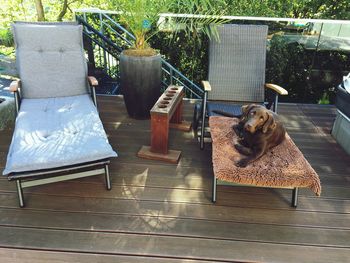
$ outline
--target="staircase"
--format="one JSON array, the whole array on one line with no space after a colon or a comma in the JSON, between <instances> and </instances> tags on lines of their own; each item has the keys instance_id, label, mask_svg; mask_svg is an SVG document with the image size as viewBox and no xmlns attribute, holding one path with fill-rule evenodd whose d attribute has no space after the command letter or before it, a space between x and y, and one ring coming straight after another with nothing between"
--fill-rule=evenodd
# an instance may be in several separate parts
<instances>
[{"instance_id":1,"label":"staircase","mask_svg":"<svg viewBox=\"0 0 350 263\"><path fill-rule=\"evenodd\" d=\"M135 37L118 23L118 12L106 12L99 10L81 10L75 12L76 21L83 26L83 32L84 48L86 49L88 57L88 66L89 74L96 76L101 84L101 88L97 90L99 94L107 94L112 95L121 94L119 72L119 58L120 54L123 50L132 46ZM196 84L190 80L169 63L162 58L162 70L163 74L162 83L162 90L171 85L179 85L184 86L187 98L202 98L203 90Z\"/></svg>"}]
</instances>

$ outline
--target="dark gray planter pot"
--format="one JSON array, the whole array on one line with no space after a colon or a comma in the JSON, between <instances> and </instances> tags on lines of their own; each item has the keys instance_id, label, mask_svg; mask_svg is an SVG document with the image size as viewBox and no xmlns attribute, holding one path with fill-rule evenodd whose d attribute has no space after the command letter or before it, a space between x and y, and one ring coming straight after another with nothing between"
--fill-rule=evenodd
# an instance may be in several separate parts
<instances>
[{"instance_id":1,"label":"dark gray planter pot","mask_svg":"<svg viewBox=\"0 0 350 263\"><path fill-rule=\"evenodd\" d=\"M161 64L161 56L157 55L149 57L140 57L125 55L123 52L120 57L120 67L121 89L129 116L138 119L150 118L150 110L160 96L162 71Z\"/></svg>"}]
</instances>

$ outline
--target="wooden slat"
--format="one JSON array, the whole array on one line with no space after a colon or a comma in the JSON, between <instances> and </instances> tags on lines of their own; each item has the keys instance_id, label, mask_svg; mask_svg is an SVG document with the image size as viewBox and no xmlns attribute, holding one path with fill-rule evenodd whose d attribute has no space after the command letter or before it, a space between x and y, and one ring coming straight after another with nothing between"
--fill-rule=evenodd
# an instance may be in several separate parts
<instances>
[{"instance_id":1,"label":"wooden slat","mask_svg":"<svg viewBox=\"0 0 350 263\"><path fill-rule=\"evenodd\" d=\"M175 201L190 202L192 197L191 193L195 194L197 198L196 201L206 203L210 202L210 195L211 185L209 181L200 187L192 187L185 180L179 181L169 180L169 183L165 180L160 181L165 183L165 185L156 184L158 185L149 186L147 181L148 171L144 171L136 175L139 181L126 176L120 177L115 181L112 174L112 182L115 189L111 191L105 191L103 181L103 176L98 177L100 182L96 183L86 182L89 179L64 182L25 189L25 193L44 194L50 194L66 196L79 196L83 197L92 195L97 197L106 198L110 197L117 198L124 198L123 188L128 187L129 191L134 192L134 197L139 199L146 198L144 192L147 192L147 199L163 201L163 197L172 193L169 191L176 191L178 195L168 201ZM221 192L226 193L230 200L230 193L245 194L255 195L259 194L272 196L277 194L281 196L286 200L290 199L290 191L286 189L271 189L242 187L232 186L230 187L220 186ZM350 200L350 193L346 187L334 187L328 186L323 188L323 196L317 197L308 189L300 188L300 197L305 197L319 199L327 199ZM3 181L0 185L0 191L5 192L15 192L15 185L11 182ZM195 185L199 183L194 182Z\"/></svg>"},{"instance_id":2,"label":"wooden slat","mask_svg":"<svg viewBox=\"0 0 350 263\"><path fill-rule=\"evenodd\" d=\"M294 245L284 245L267 243L210 239L187 238L145 234L102 233L58 230L38 229L15 227L0 227L1 236L0 245L6 244L16 248L37 249L42 249L56 251L78 252L83 253L126 255L163 257L183 259L220 260L233 261L238 260L243 261L265 261L270 262L279 257L283 246L283 262L345 262L348 258L350 250L335 248Z\"/></svg>"},{"instance_id":3,"label":"wooden slat","mask_svg":"<svg viewBox=\"0 0 350 263\"><path fill-rule=\"evenodd\" d=\"M107 199L99 199L93 196L81 198L74 196L70 196L64 197L60 196L48 195L43 200L43 196L27 194L27 199L28 209L43 210L64 211L73 213L78 212L111 213L138 215L152 215L182 218L191 218L209 220L239 222L261 224L285 225L287 227L299 226L324 228L343 229L350 229L349 222L350 218L350 214L336 213L326 213L320 212L302 211L289 208L287 201L285 208L280 210L276 207L274 210L263 205L260 207L251 207L242 205L243 199L240 199L241 206L232 206L226 201L221 201L217 205L196 203L195 199L193 203L181 202L162 202L155 200L141 200L128 198L116 199L111 198ZM18 206L15 193L14 194L0 195L0 200L4 208L17 208ZM128 193L126 188L127 195L131 197L133 193ZM205 215L202 214L204 209Z\"/></svg>"},{"instance_id":4,"label":"wooden slat","mask_svg":"<svg viewBox=\"0 0 350 263\"><path fill-rule=\"evenodd\" d=\"M0 225L9 227L13 226L31 228L63 230L74 230L98 233L104 232L115 233L148 233L154 235L158 235L178 237L190 237L211 239L240 240L259 242L277 243L300 245L305 245L350 248L350 244L348 238L350 234L350 230L346 230L300 227L286 227L282 225L277 225L247 224L243 222L211 221L205 220L177 218L154 215L122 215L114 214L90 213L88 218L86 218L86 213L77 213L38 211L25 211L17 209L0 209L1 214ZM277 235L270 235L270 233L280 233Z\"/></svg>"},{"instance_id":5,"label":"wooden slat","mask_svg":"<svg viewBox=\"0 0 350 263\"><path fill-rule=\"evenodd\" d=\"M97 263L113 263L120 262L137 263L141 262L146 263L156 263L160 262L175 263L180 261L173 259L166 258L148 257L141 257L129 255L113 255L90 253L64 252L46 251L39 250L17 249L0 248L0 258L2 262L11 263L46 263L50 262L55 263ZM193 260L183 260L180 262L197 262L199 261Z\"/></svg>"},{"instance_id":6,"label":"wooden slat","mask_svg":"<svg viewBox=\"0 0 350 263\"><path fill-rule=\"evenodd\" d=\"M105 191L103 176L99 176L25 189L27 208L19 210L15 185L4 178L0 178L0 248L1 262L173 262L199 261L278 262L346 262L350 255L350 165L350 158L329 134L335 115L335 107L321 107L316 105L280 104L279 112L288 132L320 177L322 186L322 195L317 199L309 189L300 189L298 209L290 208L291 190L219 186L217 204L211 204L211 186L213 173L211 163L211 147L208 143L204 151L200 150L194 133L171 130L169 134L169 148L182 150L182 156L178 165L140 159L135 156L141 146L149 144L150 120L135 120L128 117L121 97L112 97L98 97L101 118L110 142L120 155L111 161L112 191ZM9 128L0 132L0 170L4 167L13 129ZM183 109L184 119L191 121L195 101L186 101Z\"/></svg>"}]
</instances>

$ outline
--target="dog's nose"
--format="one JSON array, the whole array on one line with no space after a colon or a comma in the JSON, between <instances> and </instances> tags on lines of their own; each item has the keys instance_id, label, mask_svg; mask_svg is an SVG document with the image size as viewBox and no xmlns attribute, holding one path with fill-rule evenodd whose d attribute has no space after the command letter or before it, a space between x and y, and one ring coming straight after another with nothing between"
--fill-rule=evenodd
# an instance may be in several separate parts
<instances>
[{"instance_id":1,"label":"dog's nose","mask_svg":"<svg viewBox=\"0 0 350 263\"><path fill-rule=\"evenodd\" d=\"M247 124L244 126L246 131L253 132L253 126L251 124Z\"/></svg>"}]
</instances>

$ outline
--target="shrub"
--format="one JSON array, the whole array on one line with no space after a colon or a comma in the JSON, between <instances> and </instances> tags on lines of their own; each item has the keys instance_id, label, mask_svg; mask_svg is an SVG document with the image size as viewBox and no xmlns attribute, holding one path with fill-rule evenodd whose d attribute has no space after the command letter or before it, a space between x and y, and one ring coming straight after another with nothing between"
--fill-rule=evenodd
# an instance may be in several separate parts
<instances>
[{"instance_id":1,"label":"shrub","mask_svg":"<svg viewBox=\"0 0 350 263\"><path fill-rule=\"evenodd\" d=\"M11 30L7 29L0 29L0 45L7 46L5 47L10 47L14 45L13 35Z\"/></svg>"},{"instance_id":2,"label":"shrub","mask_svg":"<svg viewBox=\"0 0 350 263\"><path fill-rule=\"evenodd\" d=\"M280 99L283 101L293 102L316 103L320 101L325 102L324 98L328 98L330 103L334 103L335 95L334 91L336 86L342 81L342 76L346 74L350 69L350 52L338 51L306 49L300 44L296 42L288 43L283 36L279 36L275 35L271 40L267 56L267 70L266 81L278 84L288 90L289 95Z\"/></svg>"}]
</instances>

